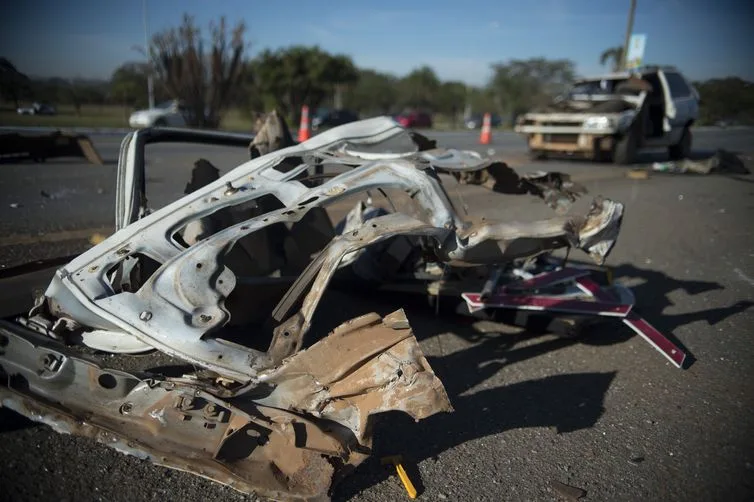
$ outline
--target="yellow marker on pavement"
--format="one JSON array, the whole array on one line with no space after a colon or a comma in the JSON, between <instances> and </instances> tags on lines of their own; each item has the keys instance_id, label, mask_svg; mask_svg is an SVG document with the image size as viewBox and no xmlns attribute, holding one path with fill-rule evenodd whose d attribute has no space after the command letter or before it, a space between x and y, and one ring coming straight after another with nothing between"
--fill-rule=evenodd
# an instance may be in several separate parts
<instances>
[{"instance_id":1,"label":"yellow marker on pavement","mask_svg":"<svg viewBox=\"0 0 754 502\"><path fill-rule=\"evenodd\" d=\"M414 499L417 497L417 491L405 470L402 464L402 459L399 455L384 457L381 460L382 464L392 463L395 466L397 474L408 494L409 498Z\"/></svg>"}]
</instances>

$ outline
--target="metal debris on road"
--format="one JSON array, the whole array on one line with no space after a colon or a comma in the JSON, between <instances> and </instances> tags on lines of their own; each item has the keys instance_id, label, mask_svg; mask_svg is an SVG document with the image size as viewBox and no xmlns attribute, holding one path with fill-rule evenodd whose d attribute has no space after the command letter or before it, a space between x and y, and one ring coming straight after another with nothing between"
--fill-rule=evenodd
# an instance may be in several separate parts
<instances>
[{"instance_id":1,"label":"metal debris on road","mask_svg":"<svg viewBox=\"0 0 754 502\"><path fill-rule=\"evenodd\" d=\"M653 171L671 173L689 173L706 175L713 173L736 174L750 174L750 170L746 166L744 162L737 154L720 149L707 159L701 160L684 159L679 161L661 162L654 162L651 167Z\"/></svg>"},{"instance_id":2,"label":"metal debris on road","mask_svg":"<svg viewBox=\"0 0 754 502\"><path fill-rule=\"evenodd\" d=\"M35 162L45 162L48 158L67 157L83 157L93 164L103 165L104 163L89 137L81 134L73 134L59 131L44 135L40 134L34 135L29 134L7 133L0 134L0 158L4 159L13 158L29 159Z\"/></svg>"},{"instance_id":3,"label":"metal debris on road","mask_svg":"<svg viewBox=\"0 0 754 502\"><path fill-rule=\"evenodd\" d=\"M401 308L383 317L371 312L345 321L327 318L315 326L313 321L326 290L346 284L351 290L423 287L462 301L461 293L482 285L485 299L569 280L570 268L541 275L544 257L552 250L578 248L602 266L611 252L620 231L625 207L619 202L597 196L586 214L560 216L533 222L510 222L503 206L482 218L458 214L438 174L447 173L464 183L481 185L497 193L535 195L561 214L587 190L559 172L519 176L505 164L469 151L446 149L384 117L349 123L295 145L280 115L272 114L262 122L254 138L226 133L163 128L133 131L123 140L117 175L116 232L58 269L30 312L0 326L0 367L5 375L0 391L2 405L61 431L90 437L119 450L176 469L188 471L241 490L285 501L327 498L332 482L371 455L372 435L370 416L389 411L402 411L418 420L453 409L443 386L425 358ZM164 140L243 146L252 158L223 176L206 160L198 160L184 197L154 212L146 203L144 148ZM592 305L578 304L580 311L607 311L622 318L663 352L675 350L631 311L632 302L620 302L576 273L578 287L592 295ZM154 367L140 372L124 371L91 361L81 350L128 355L155 351L183 365L178 373ZM379 151L385 141L409 137L414 149L397 153ZM537 299L549 309L572 301L557 293ZM466 295L471 314L490 305ZM328 211L338 210L343 217L335 225ZM511 273L518 281L501 283Z\"/></svg>"}]
</instances>

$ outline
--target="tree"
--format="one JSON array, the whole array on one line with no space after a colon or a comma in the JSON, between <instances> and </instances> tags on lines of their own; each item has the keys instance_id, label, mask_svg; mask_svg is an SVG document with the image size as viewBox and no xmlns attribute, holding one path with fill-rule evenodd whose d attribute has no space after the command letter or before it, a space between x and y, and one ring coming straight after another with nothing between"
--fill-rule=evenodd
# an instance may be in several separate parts
<instances>
[{"instance_id":1,"label":"tree","mask_svg":"<svg viewBox=\"0 0 754 502\"><path fill-rule=\"evenodd\" d=\"M358 82L344 95L344 106L349 109L355 110L367 115L384 115L392 112L398 99L397 78L391 75L377 72L372 70L365 69L359 71Z\"/></svg>"},{"instance_id":2,"label":"tree","mask_svg":"<svg viewBox=\"0 0 754 502\"><path fill-rule=\"evenodd\" d=\"M495 112L500 113L501 111L500 100L492 88L488 87L481 88L476 87L469 88L467 97L471 110L476 113Z\"/></svg>"},{"instance_id":3,"label":"tree","mask_svg":"<svg viewBox=\"0 0 754 502\"><path fill-rule=\"evenodd\" d=\"M126 108L136 106L140 107L144 106L148 103L147 86L148 64L136 62L127 62L118 67L113 73L110 82L110 89L114 98Z\"/></svg>"},{"instance_id":4,"label":"tree","mask_svg":"<svg viewBox=\"0 0 754 502\"><path fill-rule=\"evenodd\" d=\"M0 56L0 93L4 99L15 102L16 109L20 106L20 99L30 93L30 79L24 74L18 71L12 62L6 58Z\"/></svg>"},{"instance_id":5,"label":"tree","mask_svg":"<svg viewBox=\"0 0 754 502\"><path fill-rule=\"evenodd\" d=\"M181 101L190 111L187 121L190 126L216 128L219 124L222 113L229 105L241 80L244 67L242 56L247 45L244 40L245 25L241 22L228 34L225 18L221 18L218 24L213 22L209 24L210 40L209 49L205 54L205 42L198 27L191 16L185 14L182 25L154 35L149 49L149 53L156 75L171 97Z\"/></svg>"},{"instance_id":6,"label":"tree","mask_svg":"<svg viewBox=\"0 0 754 502\"><path fill-rule=\"evenodd\" d=\"M609 63L613 72L617 72L621 70L623 66L624 50L624 46L617 46L615 47L609 48L602 52L599 60L601 65L605 66Z\"/></svg>"},{"instance_id":7,"label":"tree","mask_svg":"<svg viewBox=\"0 0 754 502\"><path fill-rule=\"evenodd\" d=\"M400 96L400 105L404 107L424 109L434 109L440 88L440 81L432 68L428 66L423 66L414 70L401 80L399 84Z\"/></svg>"},{"instance_id":8,"label":"tree","mask_svg":"<svg viewBox=\"0 0 754 502\"><path fill-rule=\"evenodd\" d=\"M553 97L565 91L575 78L575 64L569 60L548 60L544 58L534 58L527 60L512 60L507 63L492 64L493 74L488 87L493 92L499 108L504 113L514 117L533 108L547 104Z\"/></svg>"},{"instance_id":9,"label":"tree","mask_svg":"<svg viewBox=\"0 0 754 502\"><path fill-rule=\"evenodd\" d=\"M728 77L720 79L713 79L694 84L701 97L700 113L699 122L706 124L713 124L718 121L730 121L742 124L754 124L754 83L742 79L738 77Z\"/></svg>"},{"instance_id":10,"label":"tree","mask_svg":"<svg viewBox=\"0 0 754 502\"><path fill-rule=\"evenodd\" d=\"M463 110L466 104L467 92L466 85L461 82L451 82L443 82L438 89L435 105L435 110L445 114L449 116L453 125L456 126L459 115Z\"/></svg>"},{"instance_id":11,"label":"tree","mask_svg":"<svg viewBox=\"0 0 754 502\"><path fill-rule=\"evenodd\" d=\"M279 107L282 113L297 120L302 106L306 104L314 110L323 104L325 100L332 96L338 86L354 85L358 80L358 71L349 57L341 55L332 55L316 47L293 46L275 51L264 50L250 65L253 76L253 92L261 93L267 106Z\"/></svg>"}]
</instances>

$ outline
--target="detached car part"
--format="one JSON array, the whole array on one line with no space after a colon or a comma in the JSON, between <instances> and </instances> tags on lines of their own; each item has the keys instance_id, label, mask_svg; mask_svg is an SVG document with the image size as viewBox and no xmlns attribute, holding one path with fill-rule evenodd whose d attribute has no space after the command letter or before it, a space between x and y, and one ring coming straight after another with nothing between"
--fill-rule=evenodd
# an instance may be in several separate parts
<instances>
[{"instance_id":1,"label":"detached car part","mask_svg":"<svg viewBox=\"0 0 754 502\"><path fill-rule=\"evenodd\" d=\"M430 262L467 269L505 264L564 247L579 247L601 265L615 244L622 220L623 204L597 197L586 216L561 216L528 224L505 222L504 208L481 223L466 222L455 210L437 174L444 172L481 184L493 178L492 190L536 193L556 209L581 194L580 188L556 172L503 181L504 168L474 152L435 148L426 138L411 134L389 118L376 118L336 127L305 142L266 154L250 148L252 159L211 183L192 182L185 197L153 213L148 208L145 188L144 147L163 140L246 146L249 136L192 130L146 129L130 133L122 143L117 180L116 233L59 269L28 315L1 326L0 363L5 384L0 390L3 405L62 431L85 435L169 467L186 470L243 490L277 498L313 500L326 495L332 479L369 455L372 414L399 409L418 419L452 409L444 389L428 365L401 310L383 318L370 313L323 331L311 331L314 315L330 282L347 270L367 279L383 268L359 265L376 246L406 245ZM357 204L337 231L322 222L324 208L351 195L390 189L402 191L414 205L412 212L375 213ZM106 352L128 354L156 350L190 367L175 377L154 368L141 374L109 368L72 349L84 346ZM383 153L385 141L411 138L410 151ZM324 173L325 166L340 173Z\"/></svg>"},{"instance_id":2,"label":"detached car part","mask_svg":"<svg viewBox=\"0 0 754 502\"><path fill-rule=\"evenodd\" d=\"M103 166L103 161L89 137L84 135L76 135L58 131L45 135L38 135L11 133L0 133L0 159L27 159L37 162L45 162L48 158L67 157L83 157L91 163Z\"/></svg>"}]
</instances>

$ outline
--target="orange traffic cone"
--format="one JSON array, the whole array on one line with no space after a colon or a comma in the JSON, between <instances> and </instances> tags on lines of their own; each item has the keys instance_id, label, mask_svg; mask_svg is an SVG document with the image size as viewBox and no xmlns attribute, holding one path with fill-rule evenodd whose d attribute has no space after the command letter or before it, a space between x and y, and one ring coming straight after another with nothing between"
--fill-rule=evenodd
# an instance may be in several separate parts
<instances>
[{"instance_id":1,"label":"orange traffic cone","mask_svg":"<svg viewBox=\"0 0 754 502\"><path fill-rule=\"evenodd\" d=\"M491 142L491 117L490 113L485 113L482 126L480 138L480 144L486 145Z\"/></svg>"},{"instance_id":2,"label":"orange traffic cone","mask_svg":"<svg viewBox=\"0 0 754 502\"><path fill-rule=\"evenodd\" d=\"M309 107L306 105L302 106L301 117L300 125L298 133L298 141L303 142L310 139L309 120Z\"/></svg>"}]
</instances>

